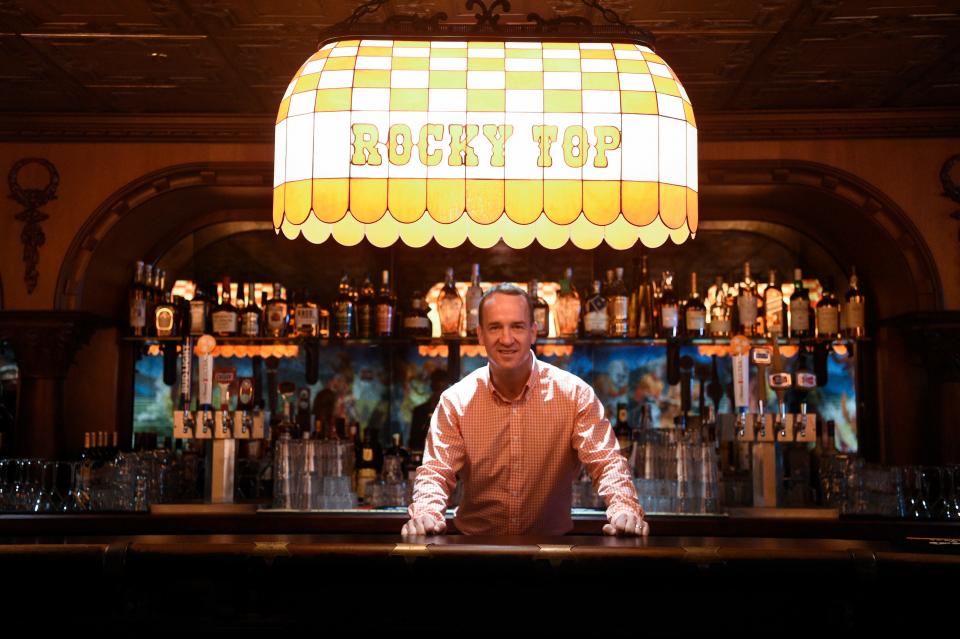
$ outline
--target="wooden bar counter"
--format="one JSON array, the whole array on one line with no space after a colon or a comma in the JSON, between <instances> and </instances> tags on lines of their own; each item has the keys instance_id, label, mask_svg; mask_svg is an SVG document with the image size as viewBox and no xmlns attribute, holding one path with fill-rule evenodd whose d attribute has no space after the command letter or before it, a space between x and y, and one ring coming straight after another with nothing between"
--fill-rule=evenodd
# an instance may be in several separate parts
<instances>
[{"instance_id":1,"label":"wooden bar counter","mask_svg":"<svg viewBox=\"0 0 960 639\"><path fill-rule=\"evenodd\" d=\"M81 629L109 628L132 632L304 630L310 632L404 631L413 632L558 632L671 635L718 630L748 634L837 635L868 631L932 631L938 627L937 614L948 614L960 573L960 525L931 522L723 517L650 516L653 535L647 539L603 537L599 533L602 516L577 516L574 534L557 537L473 537L456 534L406 539L397 534L403 514L260 513L247 515L0 515L0 604L6 619L28 621L38 627Z\"/></svg>"}]
</instances>

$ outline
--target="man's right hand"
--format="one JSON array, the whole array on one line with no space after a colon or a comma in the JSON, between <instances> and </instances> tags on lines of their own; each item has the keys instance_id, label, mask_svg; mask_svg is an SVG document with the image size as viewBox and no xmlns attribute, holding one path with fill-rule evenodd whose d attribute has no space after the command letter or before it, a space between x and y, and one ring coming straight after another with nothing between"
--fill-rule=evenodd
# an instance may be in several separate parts
<instances>
[{"instance_id":1,"label":"man's right hand","mask_svg":"<svg viewBox=\"0 0 960 639\"><path fill-rule=\"evenodd\" d=\"M401 531L401 535L406 536L422 536L436 534L442 534L446 532L446 526L445 522L438 522L432 515L419 515L405 523Z\"/></svg>"}]
</instances>

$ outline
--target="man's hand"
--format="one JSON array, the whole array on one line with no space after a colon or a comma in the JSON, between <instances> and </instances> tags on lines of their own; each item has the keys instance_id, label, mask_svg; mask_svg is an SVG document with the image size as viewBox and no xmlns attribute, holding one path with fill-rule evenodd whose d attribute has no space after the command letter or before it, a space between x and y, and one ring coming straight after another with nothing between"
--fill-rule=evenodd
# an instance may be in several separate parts
<instances>
[{"instance_id":1,"label":"man's hand","mask_svg":"<svg viewBox=\"0 0 960 639\"><path fill-rule=\"evenodd\" d=\"M628 513L622 513L616 517L612 523L608 523L603 526L602 532L606 535L631 536L640 536L645 537L649 535L649 525L644 521L642 517Z\"/></svg>"},{"instance_id":2,"label":"man's hand","mask_svg":"<svg viewBox=\"0 0 960 639\"><path fill-rule=\"evenodd\" d=\"M446 532L446 526L445 522L437 522L433 516L427 515L420 515L405 523L401 531L401 535L406 536L421 536L435 534L442 534Z\"/></svg>"}]
</instances>

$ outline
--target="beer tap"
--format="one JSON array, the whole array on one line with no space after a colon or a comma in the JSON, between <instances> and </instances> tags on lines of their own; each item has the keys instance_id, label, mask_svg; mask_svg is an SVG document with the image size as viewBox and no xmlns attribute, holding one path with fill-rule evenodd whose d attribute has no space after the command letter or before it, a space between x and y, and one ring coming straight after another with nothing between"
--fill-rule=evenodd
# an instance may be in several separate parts
<instances>
[{"instance_id":1,"label":"beer tap","mask_svg":"<svg viewBox=\"0 0 960 639\"><path fill-rule=\"evenodd\" d=\"M817 376L806 367L806 357L802 355L802 362L795 374L796 381L795 386L798 390L801 396L800 407L800 413L795 426L795 440L800 441L804 441L808 440L807 429L808 413L807 394L817 386Z\"/></svg>"},{"instance_id":2,"label":"beer tap","mask_svg":"<svg viewBox=\"0 0 960 639\"><path fill-rule=\"evenodd\" d=\"M233 416L230 410L231 389L236 376L236 369L231 367L217 368L214 373L215 382L219 390L220 398L220 409L217 418L217 431L215 436L218 438L229 438L233 437Z\"/></svg>"},{"instance_id":3,"label":"beer tap","mask_svg":"<svg viewBox=\"0 0 960 639\"><path fill-rule=\"evenodd\" d=\"M792 378L790 374L784 372L777 337L773 335L771 339L772 345L772 371L769 375L769 385L775 392L778 402L778 408L775 415L776 435L777 441L784 441L788 440L785 394L792 384Z\"/></svg>"},{"instance_id":4,"label":"beer tap","mask_svg":"<svg viewBox=\"0 0 960 639\"><path fill-rule=\"evenodd\" d=\"M216 341L213 336L205 334L197 340L197 349L199 356L199 402L201 406L201 415L199 419L200 429L197 433L198 438L207 439L212 438L215 427L215 420L212 408L213 364L212 352L216 345Z\"/></svg>"},{"instance_id":5,"label":"beer tap","mask_svg":"<svg viewBox=\"0 0 960 639\"><path fill-rule=\"evenodd\" d=\"M760 346L751 350L751 357L758 370L757 383L757 402L758 412L757 419L759 426L756 432L756 438L758 441L765 440L767 436L766 430L765 407L765 402L767 394L766 384L767 378L766 372L772 361L772 353L770 347Z\"/></svg>"},{"instance_id":6,"label":"beer tap","mask_svg":"<svg viewBox=\"0 0 960 639\"><path fill-rule=\"evenodd\" d=\"M179 415L175 414L174 438L178 439L193 438L196 434L196 421L190 409L191 403L193 338L188 335L184 339L181 351L181 368L180 387L181 409Z\"/></svg>"},{"instance_id":7,"label":"beer tap","mask_svg":"<svg viewBox=\"0 0 960 639\"><path fill-rule=\"evenodd\" d=\"M239 379L238 399L237 408L240 412L240 431L235 435L239 438L244 439L250 438L253 430L254 424L253 410L254 406L254 378L244 377Z\"/></svg>"},{"instance_id":8,"label":"beer tap","mask_svg":"<svg viewBox=\"0 0 960 639\"><path fill-rule=\"evenodd\" d=\"M749 408L749 364L750 342L745 336L737 335L732 338L730 344L732 363L734 402L736 413L735 431L737 440L743 440L746 436L746 432Z\"/></svg>"}]
</instances>

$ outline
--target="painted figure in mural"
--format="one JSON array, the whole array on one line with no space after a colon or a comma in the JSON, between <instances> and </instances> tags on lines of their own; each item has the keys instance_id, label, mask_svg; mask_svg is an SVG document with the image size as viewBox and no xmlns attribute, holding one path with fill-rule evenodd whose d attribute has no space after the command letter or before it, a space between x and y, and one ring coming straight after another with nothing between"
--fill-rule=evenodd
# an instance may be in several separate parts
<instances>
[{"instance_id":1,"label":"painted figure in mural","mask_svg":"<svg viewBox=\"0 0 960 639\"><path fill-rule=\"evenodd\" d=\"M448 386L448 379L447 372L442 369L436 369L430 374L431 394L425 402L414 408L411 419L409 446L410 450L423 451L427 434L432 416L442 393Z\"/></svg>"}]
</instances>

